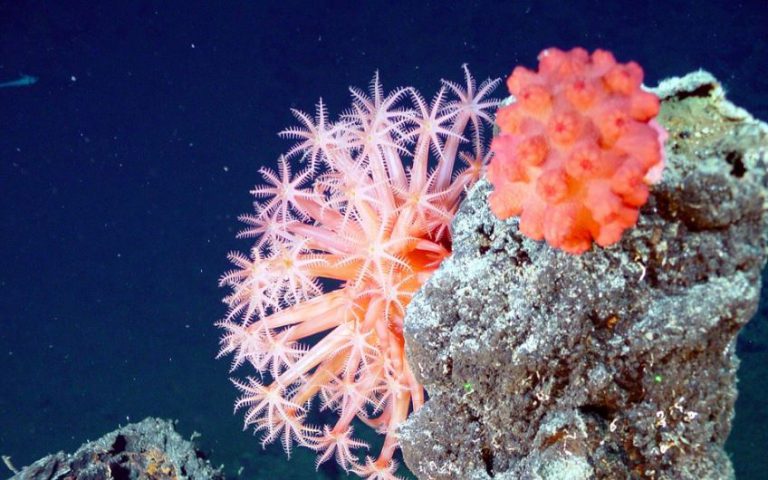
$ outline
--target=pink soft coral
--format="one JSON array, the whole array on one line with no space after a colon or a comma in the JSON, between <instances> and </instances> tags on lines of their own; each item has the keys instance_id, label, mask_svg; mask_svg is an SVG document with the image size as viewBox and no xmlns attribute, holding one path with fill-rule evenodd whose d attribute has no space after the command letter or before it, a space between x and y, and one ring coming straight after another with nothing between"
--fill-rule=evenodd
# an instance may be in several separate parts
<instances>
[{"instance_id":1,"label":"pink soft coral","mask_svg":"<svg viewBox=\"0 0 768 480\"><path fill-rule=\"evenodd\" d=\"M552 48L541 52L538 73L517 66L506 83L516 102L499 109L496 120L501 132L492 143L493 156L486 175L495 188L489 198L492 211L502 219L520 215L520 232L536 240L544 239L552 246L577 254L589 249L593 240L603 247L617 242L625 229L636 224L639 209L648 199L648 184L659 180L664 161L662 144L667 134L654 120L660 107L656 96L641 89L643 70L635 63L619 64L608 51L596 50L591 56L586 50L577 48L567 52Z\"/></svg>"},{"instance_id":2,"label":"pink soft coral","mask_svg":"<svg viewBox=\"0 0 768 480\"><path fill-rule=\"evenodd\" d=\"M402 88L385 95L376 75L369 95L352 88L353 107L335 123L330 123L321 100L315 118L300 111L293 112L302 125L281 133L299 142L278 160L278 170L262 169L266 184L255 187L256 213L241 218L249 226L240 235L257 239L248 257L236 252L229 256L237 268L223 276L220 283L233 289L225 299L230 311L220 325L225 329L220 355L233 354L233 369L247 363L255 368L259 376L233 381L242 394L235 407L246 409L245 424L263 433L263 445L280 438L289 455L294 442L318 451L318 465L332 457L345 469L371 479L394 479L397 467L392 457L397 447L396 429L410 411L420 408L425 396L405 357L402 328L405 309L414 293L450 252L449 224L465 189L479 177L486 156L482 146L482 122L491 123L487 111L499 103L486 97L499 81L486 81L478 87L465 67L466 87L446 82L430 104L412 88ZM355 451L368 446L353 436L352 422L356 418L387 435L379 457L360 460ZM340 415L335 425L318 428L305 422L311 399L319 395L322 409L332 409ZM296 175L291 172L289 157L300 157L308 166ZM471 150L458 153L468 129ZM466 166L454 176L455 162L460 158ZM321 339L301 343L320 333Z\"/></svg>"}]
</instances>

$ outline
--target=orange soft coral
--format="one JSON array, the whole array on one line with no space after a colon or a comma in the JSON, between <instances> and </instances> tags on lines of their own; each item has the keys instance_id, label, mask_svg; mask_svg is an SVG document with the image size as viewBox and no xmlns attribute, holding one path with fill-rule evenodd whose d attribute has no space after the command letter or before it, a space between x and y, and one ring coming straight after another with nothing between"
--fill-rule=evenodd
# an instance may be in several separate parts
<instances>
[{"instance_id":1,"label":"orange soft coral","mask_svg":"<svg viewBox=\"0 0 768 480\"><path fill-rule=\"evenodd\" d=\"M492 144L494 155L486 175L495 188L489 198L491 210L501 219L520 215L520 232L536 240L544 239L551 245L576 255L590 249L593 240L603 247L617 242L625 229L635 225L639 209L648 199L648 185L659 180L664 162L662 145L667 133L654 121L659 109L659 100L655 95L641 89L643 70L635 63L618 64L612 54L601 49L590 54L580 47L566 52L551 47L539 55L539 72L516 67L506 83L516 102L499 109L496 120L500 131Z\"/></svg>"}]
</instances>

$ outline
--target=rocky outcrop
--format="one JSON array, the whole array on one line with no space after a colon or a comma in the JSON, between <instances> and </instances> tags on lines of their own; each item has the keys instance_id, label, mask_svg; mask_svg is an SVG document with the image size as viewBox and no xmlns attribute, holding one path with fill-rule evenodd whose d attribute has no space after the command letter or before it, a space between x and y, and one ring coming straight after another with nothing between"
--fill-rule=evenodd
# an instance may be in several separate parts
<instances>
[{"instance_id":1,"label":"rocky outcrop","mask_svg":"<svg viewBox=\"0 0 768 480\"><path fill-rule=\"evenodd\" d=\"M84 444L73 455L60 452L47 456L18 472L10 480L95 480L118 479L170 480L223 480L224 476L219 469L213 469L210 465L189 441L184 440L175 430L171 421L154 418L148 418L138 423L131 424L107 434L98 440Z\"/></svg>"},{"instance_id":2,"label":"rocky outcrop","mask_svg":"<svg viewBox=\"0 0 768 480\"><path fill-rule=\"evenodd\" d=\"M736 392L735 336L757 310L761 271L766 259L768 127L725 100L720 84L705 71L663 82L656 90L663 102L659 120L669 132L666 171L643 209L637 227L626 232L621 242L607 249L595 248L580 256L569 255L519 235L517 219L498 221L487 208L488 184L482 181L471 191L453 222L454 251L410 303L405 324L408 359L431 398L402 428L400 439L406 463L420 479L722 479L733 478L733 469L722 447L730 431Z\"/></svg>"}]
</instances>

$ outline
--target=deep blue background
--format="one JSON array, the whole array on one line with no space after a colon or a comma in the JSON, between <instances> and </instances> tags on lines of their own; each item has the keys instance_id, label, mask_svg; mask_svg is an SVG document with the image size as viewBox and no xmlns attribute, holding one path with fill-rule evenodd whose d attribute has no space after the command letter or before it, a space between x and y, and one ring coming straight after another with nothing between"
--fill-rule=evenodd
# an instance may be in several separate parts
<instances>
[{"instance_id":1,"label":"deep blue background","mask_svg":"<svg viewBox=\"0 0 768 480\"><path fill-rule=\"evenodd\" d=\"M219 334L211 324L224 313L216 278L227 266L227 251L247 248L247 242L234 240L238 214L250 210L249 191L262 164L270 164L288 144L275 134L293 123L289 107L311 110L321 95L335 114L348 104L348 85L366 86L377 68L386 87L413 85L430 98L442 78L461 79L460 64L467 62L478 79L507 75L515 64L535 65L537 53L546 46L608 48L621 60L636 59L646 68L646 83L704 67L724 82L731 100L763 119L768 118L768 10L764 1L566 2L279 2L98 1L90 2L1 0L0 5L0 83L26 73L41 78L33 87L0 89L0 452L21 466L57 449L69 450L122 424L151 415L179 419L182 433L198 432L214 463L226 463L230 473L243 466L243 478L266 478L265 471L293 478L333 478L333 467L315 474L311 454L286 465L281 453L267 458L251 435L241 432L240 417L230 414L235 393L228 381L228 362L215 360ZM748 329L753 341L743 341L740 396L734 433L729 444L740 478L761 478L768 471L766 385L765 319L762 315Z\"/></svg>"}]
</instances>

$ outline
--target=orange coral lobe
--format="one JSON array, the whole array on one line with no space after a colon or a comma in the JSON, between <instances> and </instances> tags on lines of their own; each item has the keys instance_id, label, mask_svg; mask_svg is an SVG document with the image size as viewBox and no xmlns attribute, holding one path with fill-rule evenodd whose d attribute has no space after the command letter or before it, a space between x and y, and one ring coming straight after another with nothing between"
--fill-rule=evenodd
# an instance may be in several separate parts
<instances>
[{"instance_id":1,"label":"orange coral lobe","mask_svg":"<svg viewBox=\"0 0 768 480\"><path fill-rule=\"evenodd\" d=\"M548 203L553 204L560 202L565 199L568 193L568 188L566 176L564 172L560 170L552 170L543 173L538 178L536 188L538 195Z\"/></svg>"},{"instance_id":2,"label":"orange coral lobe","mask_svg":"<svg viewBox=\"0 0 768 480\"><path fill-rule=\"evenodd\" d=\"M509 91L511 94L517 96L520 91L520 85L526 85L530 83L530 81L536 77L536 73L522 66L516 66L506 83Z\"/></svg>"},{"instance_id":3,"label":"orange coral lobe","mask_svg":"<svg viewBox=\"0 0 768 480\"><path fill-rule=\"evenodd\" d=\"M575 179L580 180L585 180L595 175L599 167L600 159L600 149L596 145L589 144L573 150L565 164L565 169L568 174Z\"/></svg>"},{"instance_id":4,"label":"orange coral lobe","mask_svg":"<svg viewBox=\"0 0 768 480\"><path fill-rule=\"evenodd\" d=\"M612 193L610 187L603 183L590 185L587 191L586 197L588 208L592 215L592 218L599 224L606 224L616 220L618 214L622 206L622 200Z\"/></svg>"},{"instance_id":5,"label":"orange coral lobe","mask_svg":"<svg viewBox=\"0 0 768 480\"><path fill-rule=\"evenodd\" d=\"M518 110L500 109L497 114L496 119L496 123L502 131L511 132L516 132L519 130L522 118Z\"/></svg>"},{"instance_id":6,"label":"orange coral lobe","mask_svg":"<svg viewBox=\"0 0 768 480\"><path fill-rule=\"evenodd\" d=\"M543 226L546 209L542 203L533 203L522 210L520 217L520 232L532 239L536 240L540 240L544 238Z\"/></svg>"},{"instance_id":7,"label":"orange coral lobe","mask_svg":"<svg viewBox=\"0 0 768 480\"><path fill-rule=\"evenodd\" d=\"M518 101L528 114L539 116L537 115L544 115L548 113L552 104L552 98L549 92L543 87L536 85L532 85L523 88L518 97Z\"/></svg>"},{"instance_id":8,"label":"orange coral lobe","mask_svg":"<svg viewBox=\"0 0 768 480\"><path fill-rule=\"evenodd\" d=\"M545 138L539 134L525 139L520 142L517 147L517 153L520 163L527 166L539 166L546 160L549 148L548 144Z\"/></svg>"},{"instance_id":9,"label":"orange coral lobe","mask_svg":"<svg viewBox=\"0 0 768 480\"><path fill-rule=\"evenodd\" d=\"M544 239L552 246L574 254L584 253L594 243L605 246L618 242L625 230L635 225L639 209L649 198L649 183L659 180L664 163L663 143L667 133L653 120L660 110L657 96L641 89L643 70L636 62L618 63L609 51L597 50L591 54L580 48L567 51L551 48L540 52L538 72L517 66L506 83L517 101L498 110L499 135L492 142L493 157L488 168L488 178L495 189L489 197L491 210L501 219L520 214L520 232L536 240Z\"/></svg>"},{"instance_id":10,"label":"orange coral lobe","mask_svg":"<svg viewBox=\"0 0 768 480\"><path fill-rule=\"evenodd\" d=\"M657 96L649 92L640 91L633 94L630 100L630 115L636 120L642 122L646 122L658 115L660 104Z\"/></svg>"},{"instance_id":11,"label":"orange coral lobe","mask_svg":"<svg viewBox=\"0 0 768 480\"><path fill-rule=\"evenodd\" d=\"M567 86L565 92L566 97L571 104L577 109L583 112L593 105L597 98L597 91L593 84L587 82L583 79L579 78L574 81Z\"/></svg>"},{"instance_id":12,"label":"orange coral lobe","mask_svg":"<svg viewBox=\"0 0 768 480\"><path fill-rule=\"evenodd\" d=\"M642 82L642 70L636 63L631 62L625 65L615 65L605 76L605 84L610 91L625 95L630 95L639 88Z\"/></svg>"},{"instance_id":13,"label":"orange coral lobe","mask_svg":"<svg viewBox=\"0 0 768 480\"><path fill-rule=\"evenodd\" d=\"M622 197L625 203L638 207L646 203L649 194L648 187L645 183L643 178L645 174L642 169L635 164L627 162L618 169L611 179L611 187L614 192Z\"/></svg>"},{"instance_id":14,"label":"orange coral lobe","mask_svg":"<svg viewBox=\"0 0 768 480\"><path fill-rule=\"evenodd\" d=\"M627 129L629 121L627 114L623 110L616 108L609 111L603 116L597 119L597 126L600 133L600 140L603 145L608 146L612 146Z\"/></svg>"},{"instance_id":15,"label":"orange coral lobe","mask_svg":"<svg viewBox=\"0 0 768 480\"><path fill-rule=\"evenodd\" d=\"M508 184L503 195L500 195L493 191L489 197L489 204L491 209L496 216L505 218L520 215L523 210L523 203L529 194L527 185L517 181L516 183Z\"/></svg>"},{"instance_id":16,"label":"orange coral lobe","mask_svg":"<svg viewBox=\"0 0 768 480\"><path fill-rule=\"evenodd\" d=\"M603 73L616 64L615 58L611 52L602 49L598 49L591 55L591 60L596 70Z\"/></svg>"},{"instance_id":17,"label":"orange coral lobe","mask_svg":"<svg viewBox=\"0 0 768 480\"><path fill-rule=\"evenodd\" d=\"M578 226L578 208L572 204L559 206L549 209L548 214L544 222L544 237L549 244L562 244L567 241L572 242L573 246L585 244L589 246L589 234L583 227Z\"/></svg>"},{"instance_id":18,"label":"orange coral lobe","mask_svg":"<svg viewBox=\"0 0 768 480\"><path fill-rule=\"evenodd\" d=\"M548 129L549 136L558 144L562 146L567 146L573 143L576 139L580 137L582 125L580 117L576 114L572 112L564 112L551 117Z\"/></svg>"},{"instance_id":19,"label":"orange coral lobe","mask_svg":"<svg viewBox=\"0 0 768 480\"><path fill-rule=\"evenodd\" d=\"M498 149L503 160L489 165L487 175L500 181L518 181L526 179L525 171L521 162L521 158L526 158L520 156L520 146L511 135L506 137L495 137L491 144L497 146L492 148Z\"/></svg>"}]
</instances>

